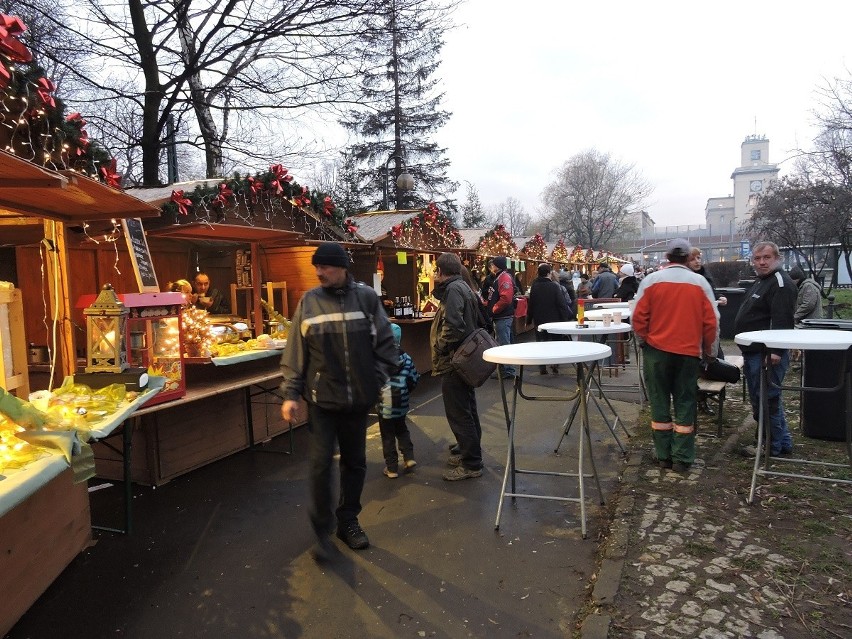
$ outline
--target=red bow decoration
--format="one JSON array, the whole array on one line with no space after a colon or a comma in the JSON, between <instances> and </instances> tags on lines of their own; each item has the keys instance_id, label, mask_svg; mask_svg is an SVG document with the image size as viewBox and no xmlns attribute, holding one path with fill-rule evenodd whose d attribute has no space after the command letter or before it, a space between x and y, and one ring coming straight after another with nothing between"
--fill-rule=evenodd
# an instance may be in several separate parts
<instances>
[{"instance_id":1,"label":"red bow decoration","mask_svg":"<svg viewBox=\"0 0 852 639\"><path fill-rule=\"evenodd\" d=\"M73 124L77 126L82 129L87 124L86 120L82 118L81 114L78 112L74 112L66 116L66 122Z\"/></svg>"},{"instance_id":2,"label":"red bow decoration","mask_svg":"<svg viewBox=\"0 0 852 639\"><path fill-rule=\"evenodd\" d=\"M358 227L357 226L352 219L347 219L345 223L346 225L346 229L350 234L354 235L356 232ZM383 265L380 258L379 262L382 266L382 271L383 269Z\"/></svg>"},{"instance_id":3,"label":"red bow decoration","mask_svg":"<svg viewBox=\"0 0 852 639\"><path fill-rule=\"evenodd\" d=\"M270 166L270 171L273 175L273 179L269 184L269 188L275 190L279 196L283 191L281 181L289 182L293 179L288 174L288 170L280 164Z\"/></svg>"},{"instance_id":4,"label":"red bow decoration","mask_svg":"<svg viewBox=\"0 0 852 639\"><path fill-rule=\"evenodd\" d=\"M251 176L247 178L250 189L250 201L253 205L257 202L259 194L261 193L264 187L263 182Z\"/></svg>"},{"instance_id":5,"label":"red bow decoration","mask_svg":"<svg viewBox=\"0 0 852 639\"><path fill-rule=\"evenodd\" d=\"M117 168L117 161L113 158L107 166L102 166L99 171L101 177L108 186L113 188L120 189L121 187L121 175L116 172Z\"/></svg>"},{"instance_id":6,"label":"red bow decoration","mask_svg":"<svg viewBox=\"0 0 852 639\"><path fill-rule=\"evenodd\" d=\"M301 207L305 207L309 206L311 202L310 200L309 189L307 186L303 186L302 189L301 194L294 197L293 201L295 205Z\"/></svg>"},{"instance_id":7,"label":"red bow decoration","mask_svg":"<svg viewBox=\"0 0 852 639\"><path fill-rule=\"evenodd\" d=\"M176 204L180 215L186 216L188 213L188 207L192 207L192 201L189 199L184 197L184 190L173 191L172 192L170 201Z\"/></svg>"},{"instance_id":8,"label":"red bow decoration","mask_svg":"<svg viewBox=\"0 0 852 639\"><path fill-rule=\"evenodd\" d=\"M216 197L212 202L213 205L219 207L224 207L229 203L229 199L234 195L230 187L225 183L221 183L218 188L219 188L219 193Z\"/></svg>"},{"instance_id":9,"label":"red bow decoration","mask_svg":"<svg viewBox=\"0 0 852 639\"><path fill-rule=\"evenodd\" d=\"M56 88L53 82L42 76L37 82L37 93L41 101L44 105L52 108L56 108L55 100L51 94Z\"/></svg>"},{"instance_id":10,"label":"red bow decoration","mask_svg":"<svg viewBox=\"0 0 852 639\"><path fill-rule=\"evenodd\" d=\"M26 27L19 17L0 14L0 53L14 62L21 62L26 63L32 61L32 53L16 38L26 30Z\"/></svg>"},{"instance_id":11,"label":"red bow decoration","mask_svg":"<svg viewBox=\"0 0 852 639\"><path fill-rule=\"evenodd\" d=\"M331 217L332 212L335 208L335 205L332 200L331 196L325 196L324 201L323 207L324 213L327 217Z\"/></svg>"},{"instance_id":12,"label":"red bow decoration","mask_svg":"<svg viewBox=\"0 0 852 639\"><path fill-rule=\"evenodd\" d=\"M401 237L402 233L402 228L400 224L396 224L398 225L393 226L391 230L391 233L394 239L398 239Z\"/></svg>"}]
</instances>

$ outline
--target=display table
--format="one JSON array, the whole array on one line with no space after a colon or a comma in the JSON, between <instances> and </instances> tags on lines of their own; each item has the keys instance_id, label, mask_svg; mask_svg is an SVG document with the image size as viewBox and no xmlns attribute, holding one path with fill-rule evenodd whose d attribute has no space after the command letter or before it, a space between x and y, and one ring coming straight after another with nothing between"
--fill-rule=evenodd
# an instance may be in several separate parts
<instances>
[{"instance_id":1,"label":"display table","mask_svg":"<svg viewBox=\"0 0 852 639\"><path fill-rule=\"evenodd\" d=\"M586 363L599 361L611 355L611 348L599 343L562 341L513 344L491 348L484 352L483 359L496 364L506 364L519 367L513 386L511 406L506 402L506 384L500 383L508 431L507 459L500 494L494 529L499 528L503 502L506 497L522 497L551 500L579 502L580 506L582 536L586 539L585 484L584 462L586 441L593 473L602 505L603 497L594 463L588 418L587 401L587 382ZM515 468L515 452L516 412L518 395L527 400L552 401L578 401L582 427L582 431L578 439L578 473L558 472ZM554 365L575 364L577 373L577 391L563 396L530 396L522 393L524 367L529 366ZM539 495L516 492L516 474L526 474L577 477L579 485L579 498L551 495ZM507 492L506 487L511 476L511 492Z\"/></svg>"},{"instance_id":2,"label":"display table","mask_svg":"<svg viewBox=\"0 0 852 639\"><path fill-rule=\"evenodd\" d=\"M820 329L806 330L784 329L745 332L735 335L735 342L742 346L761 345L764 362L768 360L771 349L788 349L834 351L844 350L844 357L837 362L838 382L833 388L781 385L780 389L807 392L835 392L845 388L845 442L849 464L837 464L814 460L771 457L768 419L768 369L766 365L761 366L760 383L760 403L758 423L758 439L748 503L753 502L758 476L779 476L836 483L852 484L852 480L828 478L798 473L787 473L770 470L770 459L773 463L800 464L841 468L852 468L852 374L849 369L852 362L852 332Z\"/></svg>"},{"instance_id":3,"label":"display table","mask_svg":"<svg viewBox=\"0 0 852 639\"><path fill-rule=\"evenodd\" d=\"M29 464L20 470L9 471L0 482L0 589L2 599L0 610L0 636L4 636L74 558L90 544L91 534L89 502L86 483L73 484L73 473L62 454L53 454Z\"/></svg>"},{"instance_id":4,"label":"display table","mask_svg":"<svg viewBox=\"0 0 852 639\"><path fill-rule=\"evenodd\" d=\"M605 387L594 374L599 365L597 361L588 368L587 390L595 406L607 425L623 454L625 449L616 431L619 421L625 434L629 438L630 434L606 394ZM586 337L592 340L596 337L605 338L610 335L627 334L632 332L631 325L624 323L612 324L606 328L602 323L580 328L574 320L569 322L560 322L546 323L539 326L538 330L554 334L567 335L580 339ZM562 435L554 451L557 453L562 441L569 431L577 413L578 403L575 404L564 426ZM604 411L596 395L591 392L593 386L597 388L600 396L607 406L614 419L612 423ZM640 368L639 384L640 398L644 389L642 385L641 366L638 352L635 352L635 359ZM621 390L625 390L627 386L617 386Z\"/></svg>"}]
</instances>

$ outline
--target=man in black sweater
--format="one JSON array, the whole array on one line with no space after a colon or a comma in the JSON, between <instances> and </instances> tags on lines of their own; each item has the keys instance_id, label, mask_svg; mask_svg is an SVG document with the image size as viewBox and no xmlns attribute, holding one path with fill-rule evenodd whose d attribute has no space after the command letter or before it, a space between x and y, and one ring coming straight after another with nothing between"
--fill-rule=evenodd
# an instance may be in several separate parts
<instances>
[{"instance_id":1,"label":"man in black sweater","mask_svg":"<svg viewBox=\"0 0 852 639\"><path fill-rule=\"evenodd\" d=\"M561 285L550 278L552 268L549 264L543 263L538 266L538 277L532 282L527 309L526 324L533 324L537 327L549 322L569 321L569 311ZM535 334L537 341L546 341L559 340L560 336L537 330ZM548 372L547 367L542 365L539 372L545 376ZM554 374L558 374L558 366L554 365L552 369Z\"/></svg>"}]
</instances>

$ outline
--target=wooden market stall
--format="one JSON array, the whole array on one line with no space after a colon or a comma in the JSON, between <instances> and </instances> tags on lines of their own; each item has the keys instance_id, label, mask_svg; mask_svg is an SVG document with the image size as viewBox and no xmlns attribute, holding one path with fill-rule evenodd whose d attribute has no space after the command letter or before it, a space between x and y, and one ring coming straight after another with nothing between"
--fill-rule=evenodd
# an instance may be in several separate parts
<instances>
[{"instance_id":1,"label":"wooden market stall","mask_svg":"<svg viewBox=\"0 0 852 639\"><path fill-rule=\"evenodd\" d=\"M37 331L32 329L34 315L50 322L54 368L58 377L75 372L77 359L71 307L72 283L79 273L75 268L73 279L68 257L69 227L91 224L94 229L116 217L158 215L160 211L105 185L71 171L50 171L0 150L0 246L6 258L17 253L18 246L35 246L34 253L45 257L31 264L17 264L16 288L3 294L0 304L12 308L3 317L4 327L0 329L12 343L12 359L4 364L0 385L25 399L31 383L26 358L21 357ZM64 455L52 454L5 474L0 482L0 590L4 593L0 614L0 634L5 634L91 539L90 509L86 482L76 483ZM45 289L35 275L43 272Z\"/></svg>"},{"instance_id":2,"label":"wooden market stall","mask_svg":"<svg viewBox=\"0 0 852 639\"><path fill-rule=\"evenodd\" d=\"M390 211L378 211L353 216L352 221L358 228L357 235L372 247L362 260L355 259L354 270L355 278L371 283L380 290L389 317L402 328L402 347L411 356L418 371L422 373L431 371L431 355L429 333L437 302L432 296L434 285L434 261L443 252L459 252L462 247L462 237L450 220L440 213L433 204L422 210Z\"/></svg>"}]
</instances>

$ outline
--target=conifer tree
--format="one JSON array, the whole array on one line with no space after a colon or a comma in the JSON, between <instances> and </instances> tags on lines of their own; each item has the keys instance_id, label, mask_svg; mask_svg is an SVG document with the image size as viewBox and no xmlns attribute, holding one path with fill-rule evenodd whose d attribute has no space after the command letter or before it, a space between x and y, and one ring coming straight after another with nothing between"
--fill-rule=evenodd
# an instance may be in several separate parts
<instances>
[{"instance_id":1,"label":"conifer tree","mask_svg":"<svg viewBox=\"0 0 852 639\"><path fill-rule=\"evenodd\" d=\"M487 218L486 214L483 209L476 186L472 183L466 180L466 186L467 192L465 201L461 208L461 214L462 218L461 225L465 228L481 228L486 224Z\"/></svg>"},{"instance_id":2,"label":"conifer tree","mask_svg":"<svg viewBox=\"0 0 852 639\"><path fill-rule=\"evenodd\" d=\"M439 54L443 44L443 30L449 26L449 15L454 2L441 4L442 0L391 0L383 4L383 9L366 19L360 41L359 54L367 64L368 71L363 75L360 107L348 111L341 121L342 125L357 136L357 141L349 149L359 167L362 202L370 209L382 209L384 187L388 185L388 209L419 209L434 200L447 216L454 216L458 209L452 196L458 185L447 177L449 162L444 151L429 135L446 123L451 114L439 108L444 94L438 90L435 73L440 63ZM397 177L405 172L413 176L415 189L407 192L397 187Z\"/></svg>"}]
</instances>

